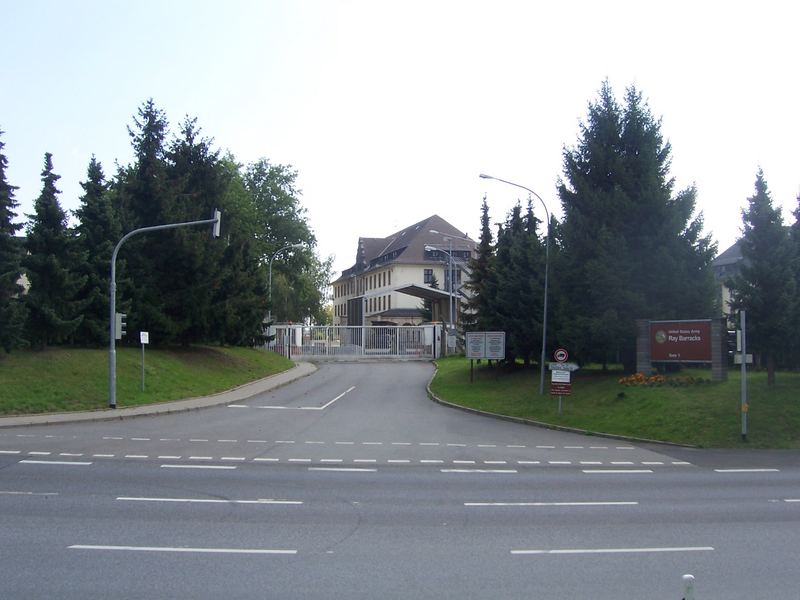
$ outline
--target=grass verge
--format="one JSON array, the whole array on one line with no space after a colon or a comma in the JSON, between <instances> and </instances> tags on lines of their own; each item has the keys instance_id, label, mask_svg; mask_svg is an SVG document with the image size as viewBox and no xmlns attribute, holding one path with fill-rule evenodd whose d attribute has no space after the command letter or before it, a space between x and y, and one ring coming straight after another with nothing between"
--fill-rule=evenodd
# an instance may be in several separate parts
<instances>
[{"instance_id":1,"label":"grass verge","mask_svg":"<svg viewBox=\"0 0 800 600\"><path fill-rule=\"evenodd\" d=\"M145 392L141 388L141 348L117 348L117 403L120 408L214 394L288 369L293 365L288 359L271 352L246 348L194 347L187 349L147 349L145 353ZM0 355L0 415L12 415L104 409L108 403L108 351L99 349L52 348L44 351L23 351Z\"/></svg>"},{"instance_id":2,"label":"grass verge","mask_svg":"<svg viewBox=\"0 0 800 600\"><path fill-rule=\"evenodd\" d=\"M437 362L438 372L431 385L432 391L440 398L452 403L488 412L592 431L704 447L735 447L800 449L800 373L779 373L775 387L767 387L765 372L748 372L748 442L741 441L740 398L741 383L739 371L731 370L726 382L710 382L710 371L691 370L680 373L679 377L691 376L704 378L704 382L685 385L627 386L618 383L623 374L586 369L572 373L572 395L563 399L562 414L558 414L558 398L549 395L549 374L546 375L545 396L539 396L539 370L519 368L511 370L475 364L475 382L470 384L469 361L462 357L450 357Z\"/></svg>"}]
</instances>

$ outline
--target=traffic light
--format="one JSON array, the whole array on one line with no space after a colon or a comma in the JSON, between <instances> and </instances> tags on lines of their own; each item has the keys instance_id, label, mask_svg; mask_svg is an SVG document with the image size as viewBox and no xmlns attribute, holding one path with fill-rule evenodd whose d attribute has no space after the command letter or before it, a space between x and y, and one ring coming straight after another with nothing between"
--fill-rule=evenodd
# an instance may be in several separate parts
<instances>
[{"instance_id":1,"label":"traffic light","mask_svg":"<svg viewBox=\"0 0 800 600\"><path fill-rule=\"evenodd\" d=\"M124 313L118 313L114 313L116 318L115 325L115 339L120 340L126 333L126 321L127 315Z\"/></svg>"},{"instance_id":2,"label":"traffic light","mask_svg":"<svg viewBox=\"0 0 800 600\"><path fill-rule=\"evenodd\" d=\"M221 221L221 212L217 209L215 209L212 217L215 221L212 226L212 238L216 239L220 237Z\"/></svg>"}]
</instances>

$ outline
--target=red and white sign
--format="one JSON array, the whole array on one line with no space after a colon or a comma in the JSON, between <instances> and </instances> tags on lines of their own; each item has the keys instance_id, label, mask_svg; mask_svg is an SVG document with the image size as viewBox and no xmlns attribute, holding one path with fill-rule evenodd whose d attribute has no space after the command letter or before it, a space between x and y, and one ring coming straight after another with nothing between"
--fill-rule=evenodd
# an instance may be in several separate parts
<instances>
[{"instance_id":1,"label":"red and white sign","mask_svg":"<svg viewBox=\"0 0 800 600\"><path fill-rule=\"evenodd\" d=\"M698 320L696 321L650 321L650 338L651 358L652 362L711 362L711 320Z\"/></svg>"},{"instance_id":2,"label":"red and white sign","mask_svg":"<svg viewBox=\"0 0 800 600\"><path fill-rule=\"evenodd\" d=\"M557 362L561 363L566 362L569 357L567 350L562 348L558 348L554 353L554 358Z\"/></svg>"}]
</instances>

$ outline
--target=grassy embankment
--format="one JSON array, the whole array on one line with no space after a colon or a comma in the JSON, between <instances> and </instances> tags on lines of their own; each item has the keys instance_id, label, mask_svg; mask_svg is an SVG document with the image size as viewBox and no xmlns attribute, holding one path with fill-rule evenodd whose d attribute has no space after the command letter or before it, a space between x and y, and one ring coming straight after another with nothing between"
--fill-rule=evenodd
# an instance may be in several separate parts
<instances>
[{"instance_id":1,"label":"grassy embankment","mask_svg":"<svg viewBox=\"0 0 800 600\"><path fill-rule=\"evenodd\" d=\"M272 352L243 348L197 347L187 349L145 349L145 391L141 392L141 349L123 347L117 349L117 403L120 408L207 395L223 391L242 384L286 370L293 365L290 361ZM53 348L41 352L23 351L7 354L0 352L0 414L5 415L102 409L108 406L108 350Z\"/></svg>"},{"instance_id":2,"label":"grassy embankment","mask_svg":"<svg viewBox=\"0 0 800 600\"><path fill-rule=\"evenodd\" d=\"M563 399L563 413L558 415L558 398L549 395L549 372L546 376L545 396L539 396L539 370L520 368L512 371L475 364L475 383L469 382L469 361L461 356L438 361L439 370L431 386L433 392L443 400L489 412L593 431L707 447L800 448L800 373L778 373L776 386L767 387L765 372L748 372L749 426L748 442L741 441L740 398L741 381L738 370L731 370L727 382L710 382L710 370L688 370L675 375L681 378L691 376L703 378L705 382L674 386L665 383L651 386L626 386L619 383L622 373L603 373L599 370L585 369L572 374L572 395Z\"/></svg>"}]
</instances>

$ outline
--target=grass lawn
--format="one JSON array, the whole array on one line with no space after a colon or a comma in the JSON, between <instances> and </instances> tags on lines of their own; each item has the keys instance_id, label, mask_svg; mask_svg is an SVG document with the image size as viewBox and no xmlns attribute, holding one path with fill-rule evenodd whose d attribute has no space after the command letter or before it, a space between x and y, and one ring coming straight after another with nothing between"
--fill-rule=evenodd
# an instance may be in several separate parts
<instances>
[{"instance_id":1,"label":"grass lawn","mask_svg":"<svg viewBox=\"0 0 800 600\"><path fill-rule=\"evenodd\" d=\"M462 357L452 357L437 361L439 370L431 385L432 391L443 400L484 411L598 432L706 447L800 448L800 373L778 372L776 385L770 389L766 383L766 372L748 372L748 443L741 440L740 398L741 382L738 368L730 370L727 382L710 382L710 370L684 370L675 377L700 376L705 382L673 387L665 383L658 386L626 386L619 383L622 373L603 373L599 370L583 369L572 374L572 395L563 399L562 414L558 415L558 398L549 395L549 372L546 376L545 396L539 396L539 370L519 368L512 370L475 364L475 383L469 381L469 360Z\"/></svg>"},{"instance_id":2,"label":"grass lawn","mask_svg":"<svg viewBox=\"0 0 800 600\"><path fill-rule=\"evenodd\" d=\"M272 352L247 348L195 347L187 349L145 349L145 391L141 392L141 348L117 347L117 404L119 408L213 394L291 368L292 362ZM7 415L103 409L108 405L108 349L51 348L43 351L16 351L10 354L0 353L0 414Z\"/></svg>"}]
</instances>

